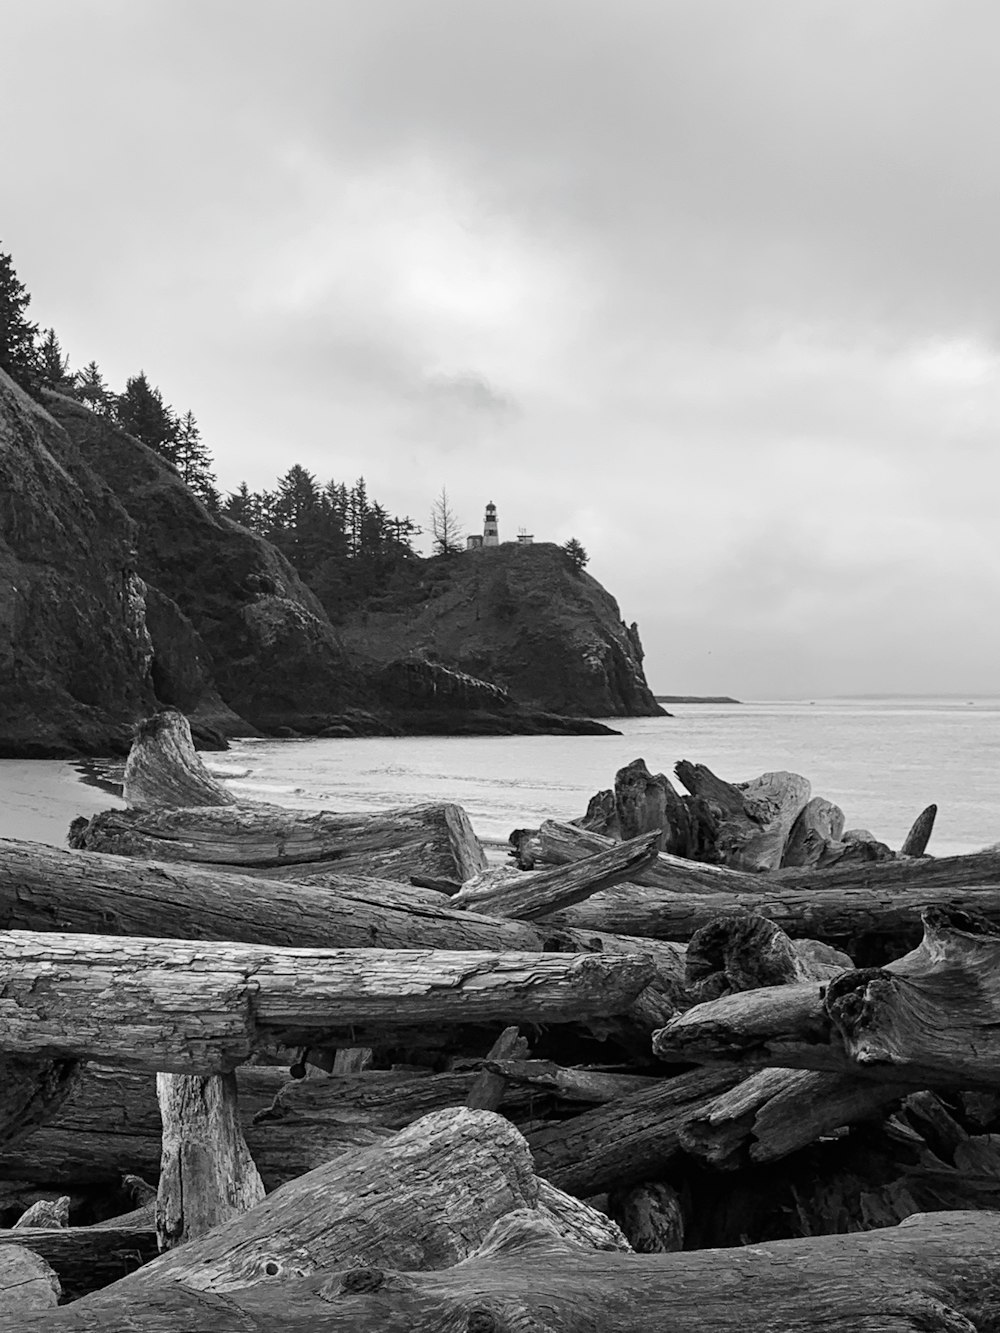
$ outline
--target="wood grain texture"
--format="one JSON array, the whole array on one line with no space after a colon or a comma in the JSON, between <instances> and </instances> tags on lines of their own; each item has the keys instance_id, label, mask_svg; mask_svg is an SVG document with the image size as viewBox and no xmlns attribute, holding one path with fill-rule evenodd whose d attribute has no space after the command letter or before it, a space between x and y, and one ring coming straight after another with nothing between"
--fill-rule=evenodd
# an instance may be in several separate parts
<instances>
[{"instance_id":1,"label":"wood grain texture","mask_svg":"<svg viewBox=\"0 0 1000 1333\"><path fill-rule=\"evenodd\" d=\"M97 814L84 825L74 825L70 843L76 849L169 862L189 862L284 873L304 865L321 864L325 867L407 882L411 873L463 881L486 867L486 857L462 808L453 804L426 804L370 814L296 810L277 807L239 806L110 810Z\"/></svg>"},{"instance_id":2,"label":"wood grain texture","mask_svg":"<svg viewBox=\"0 0 1000 1333\"><path fill-rule=\"evenodd\" d=\"M213 1297L180 1285L149 1293L128 1290L125 1283L50 1315L26 1316L17 1333L203 1333L207 1327L215 1333L652 1333L734 1333L749 1328L779 1333L992 1333L1000 1322L1000 1290L995 1258L1000 1248L1000 1214L959 1212L912 1216L898 1226L876 1231L714 1250L648 1255L588 1252L559 1238L552 1223L530 1211L504 1217L472 1258L442 1271L408 1273L375 1264L346 1266L334 1272Z\"/></svg>"},{"instance_id":3,"label":"wood grain texture","mask_svg":"<svg viewBox=\"0 0 1000 1333\"><path fill-rule=\"evenodd\" d=\"M419 951L266 949L260 946L12 931L0 935L0 1050L19 1055L70 1056L165 1072L218 1074L245 1062L253 1050L269 1045L372 1045L351 1035L353 1026L380 1031L434 1029L442 1024L566 1022L622 1013L653 976L653 967L643 957L562 954Z\"/></svg>"}]
</instances>

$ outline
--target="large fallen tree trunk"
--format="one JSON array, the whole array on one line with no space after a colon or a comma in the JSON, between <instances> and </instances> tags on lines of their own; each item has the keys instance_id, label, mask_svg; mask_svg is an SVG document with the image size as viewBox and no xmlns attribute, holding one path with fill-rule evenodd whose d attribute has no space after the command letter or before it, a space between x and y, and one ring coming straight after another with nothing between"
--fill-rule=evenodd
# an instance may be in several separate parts
<instances>
[{"instance_id":1,"label":"large fallen tree trunk","mask_svg":"<svg viewBox=\"0 0 1000 1333\"><path fill-rule=\"evenodd\" d=\"M251 1052L265 1046L377 1045L399 1029L434 1036L440 1024L567 1022L623 1013L651 978L655 968L642 957L563 954L361 950L270 950L257 946L116 937L8 932L0 938L0 1050L19 1055L71 1056L166 1072L218 1074L245 1063Z\"/></svg>"},{"instance_id":2,"label":"large fallen tree trunk","mask_svg":"<svg viewBox=\"0 0 1000 1333\"><path fill-rule=\"evenodd\" d=\"M540 930L529 925L450 909L445 896L385 881L343 877L333 889L227 874L215 868L133 861L110 855L67 852L39 844L0 839L0 927L10 930L55 930L190 939L208 939L298 947L463 948L541 950Z\"/></svg>"},{"instance_id":3,"label":"large fallen tree trunk","mask_svg":"<svg viewBox=\"0 0 1000 1333\"><path fill-rule=\"evenodd\" d=\"M739 893L691 894L629 885L614 887L545 919L543 923L582 931L599 930L618 934L677 941L687 940L717 916L755 914L772 920L792 938L808 938L832 944L859 962L878 962L915 946L920 938L920 913L924 908L938 906L981 915L995 925L1000 925L1000 884L936 885L804 889L787 887L779 877L769 878L767 891ZM941 864L912 861L865 865L866 870Z\"/></svg>"},{"instance_id":4,"label":"large fallen tree trunk","mask_svg":"<svg viewBox=\"0 0 1000 1333\"><path fill-rule=\"evenodd\" d=\"M843 972L824 988L809 984L776 986L728 996L701 1004L676 1017L652 1039L655 1052L665 1060L831 1070L919 1087L1000 1087L1000 932L983 919L953 909L931 908L923 913L924 937L918 948L884 968Z\"/></svg>"},{"instance_id":5,"label":"large fallen tree trunk","mask_svg":"<svg viewBox=\"0 0 1000 1333\"><path fill-rule=\"evenodd\" d=\"M487 859L462 807L452 804L428 804L371 814L338 814L267 807L234 806L175 809L108 810L71 826L70 845L75 848L166 862L200 862L242 870L257 870L276 877L310 866L407 881L412 873L461 882L485 868Z\"/></svg>"},{"instance_id":6,"label":"large fallen tree trunk","mask_svg":"<svg viewBox=\"0 0 1000 1333\"><path fill-rule=\"evenodd\" d=\"M277 1277L289 1278L347 1263L392 1263L415 1268L443 1267L467 1257L495 1220L517 1207L537 1207L538 1185L523 1136L493 1113L458 1109L433 1113L375 1147L347 1155L285 1185L252 1210L165 1255L87 1302L107 1312L131 1294L162 1292L181 1282L203 1293L229 1292Z\"/></svg>"},{"instance_id":7,"label":"large fallen tree trunk","mask_svg":"<svg viewBox=\"0 0 1000 1333\"><path fill-rule=\"evenodd\" d=\"M881 862L854 863L820 870L794 867L780 870L763 880L759 876L724 867L705 865L660 853L655 864L634 879L633 883L685 893L729 893L756 892L764 889L833 891L867 889L878 892L917 889L957 889L977 885L1000 885L1000 850L987 851L939 858L914 858ZM614 840L568 823L546 820L524 845L535 864L563 864L614 846Z\"/></svg>"},{"instance_id":8,"label":"large fallen tree trunk","mask_svg":"<svg viewBox=\"0 0 1000 1333\"><path fill-rule=\"evenodd\" d=\"M829 1333L987 1333L1000 1322L1000 1286L996 1279L996 1257L1000 1243L1000 1215L968 1211L915 1216L884 1230L726 1249L650 1255L589 1252L561 1239L552 1224L534 1213L519 1212L502 1219L475 1255L445 1271L405 1273L371 1263L286 1284L235 1292L208 1306L203 1297L179 1285L157 1297L155 1316L126 1282L49 1316L26 1316L17 1329L96 1333L129 1333L138 1328L173 1333L201 1333L208 1321L215 1333L455 1333L640 1333L669 1328L671 1333L734 1333L748 1327L784 1333L820 1328Z\"/></svg>"}]
</instances>

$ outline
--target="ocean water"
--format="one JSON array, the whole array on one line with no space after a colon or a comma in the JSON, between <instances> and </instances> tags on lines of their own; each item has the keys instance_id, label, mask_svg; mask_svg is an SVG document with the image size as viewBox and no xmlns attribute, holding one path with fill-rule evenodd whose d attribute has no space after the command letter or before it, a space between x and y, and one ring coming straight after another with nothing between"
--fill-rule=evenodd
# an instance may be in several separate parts
<instances>
[{"instance_id":1,"label":"ocean water","mask_svg":"<svg viewBox=\"0 0 1000 1333\"><path fill-rule=\"evenodd\" d=\"M593 792L612 786L616 769L641 756L652 771L670 774L677 759L705 763L721 777L737 782L771 770L789 769L810 778L814 792L842 806L849 828L864 827L898 848L917 813L933 801L940 809L929 851L937 855L973 851L1000 840L1000 699L973 699L865 699L670 706L675 717L610 720L623 734L609 737L406 738L239 740L227 754L204 757L237 795L289 805L354 812L428 801L454 801L465 807L481 839L504 842L512 829L582 815Z\"/></svg>"}]
</instances>

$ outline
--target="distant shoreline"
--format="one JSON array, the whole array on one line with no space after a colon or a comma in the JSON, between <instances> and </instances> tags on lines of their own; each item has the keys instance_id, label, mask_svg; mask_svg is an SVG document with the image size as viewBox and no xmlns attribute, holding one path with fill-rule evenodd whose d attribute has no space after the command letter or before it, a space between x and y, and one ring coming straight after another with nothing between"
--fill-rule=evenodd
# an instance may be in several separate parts
<instances>
[{"instance_id":1,"label":"distant shoreline","mask_svg":"<svg viewBox=\"0 0 1000 1333\"><path fill-rule=\"evenodd\" d=\"M657 702L663 704L729 704L740 705L743 701L727 696L687 696L653 695Z\"/></svg>"}]
</instances>

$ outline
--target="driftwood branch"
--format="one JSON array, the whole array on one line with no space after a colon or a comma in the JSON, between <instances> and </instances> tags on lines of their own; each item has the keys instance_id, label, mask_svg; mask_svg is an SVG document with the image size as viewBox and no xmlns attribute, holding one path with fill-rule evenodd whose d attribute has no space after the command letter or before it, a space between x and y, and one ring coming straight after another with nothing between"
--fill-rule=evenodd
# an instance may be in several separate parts
<instances>
[{"instance_id":1,"label":"driftwood branch","mask_svg":"<svg viewBox=\"0 0 1000 1333\"><path fill-rule=\"evenodd\" d=\"M524 876L474 892L461 892L450 899L452 907L469 908L478 913L527 920L533 920L584 900L593 894L628 879L656 862L657 834L646 833L627 842L614 844L606 850L572 863Z\"/></svg>"}]
</instances>

